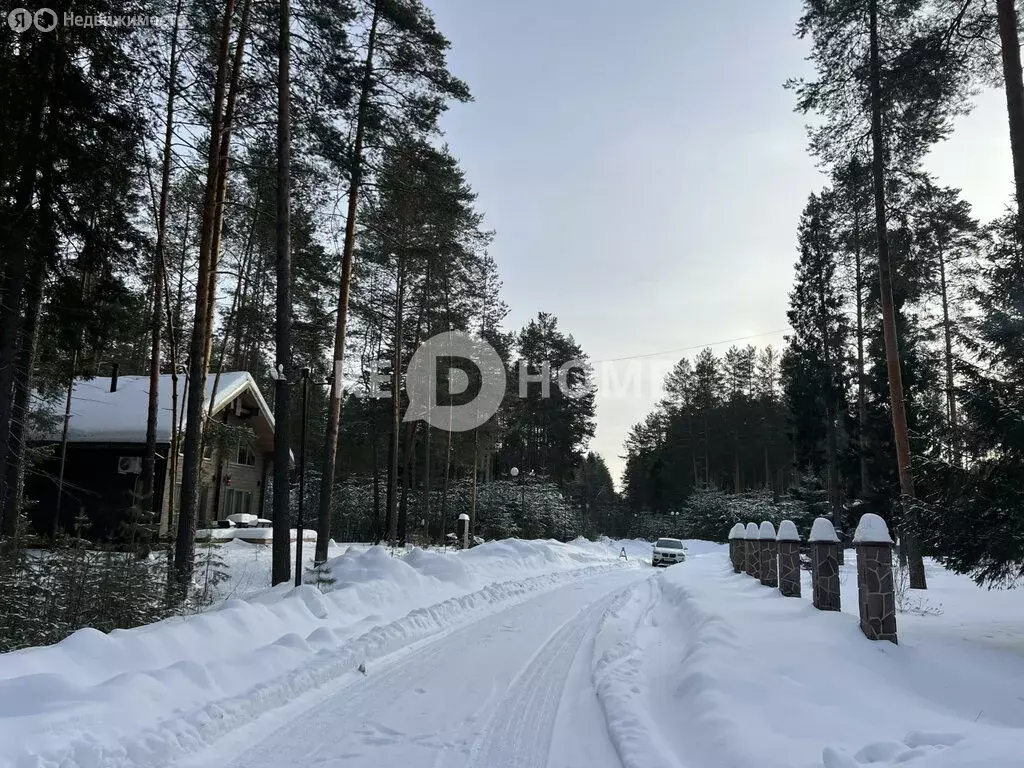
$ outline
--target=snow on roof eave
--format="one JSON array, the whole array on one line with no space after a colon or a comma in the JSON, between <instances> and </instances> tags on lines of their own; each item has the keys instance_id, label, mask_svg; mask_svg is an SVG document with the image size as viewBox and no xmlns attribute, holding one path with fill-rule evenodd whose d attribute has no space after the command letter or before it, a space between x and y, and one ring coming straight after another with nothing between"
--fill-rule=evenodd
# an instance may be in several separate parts
<instances>
[{"instance_id":1,"label":"snow on roof eave","mask_svg":"<svg viewBox=\"0 0 1024 768\"><path fill-rule=\"evenodd\" d=\"M263 415L266 419L272 431L276 431L274 416L255 381L251 374L247 372L239 372L243 375L235 377L229 386L223 390L218 387L214 403L213 411L218 412L229 405L231 401L247 389L251 390Z\"/></svg>"},{"instance_id":2,"label":"snow on roof eave","mask_svg":"<svg viewBox=\"0 0 1024 768\"><path fill-rule=\"evenodd\" d=\"M230 404L232 400L247 389L251 390L257 402L258 407L267 421L272 433L276 434L276 425L274 417L255 380L249 372L239 372L243 374L233 381L230 386L223 390L218 389L213 408L214 412L218 412ZM289 456L291 465L295 463L294 451L289 448Z\"/></svg>"}]
</instances>

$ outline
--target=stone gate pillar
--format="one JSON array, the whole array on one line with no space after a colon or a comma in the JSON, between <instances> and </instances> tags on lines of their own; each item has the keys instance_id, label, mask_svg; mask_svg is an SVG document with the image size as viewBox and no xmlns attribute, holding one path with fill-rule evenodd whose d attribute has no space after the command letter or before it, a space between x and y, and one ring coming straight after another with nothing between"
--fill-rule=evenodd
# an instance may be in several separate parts
<instances>
[{"instance_id":1,"label":"stone gate pillar","mask_svg":"<svg viewBox=\"0 0 1024 768\"><path fill-rule=\"evenodd\" d=\"M887 640L898 644L894 582L892 568L892 541L886 522L876 514L866 513L861 518L854 536L854 542L857 554L857 572L860 626L865 636L872 640Z\"/></svg>"},{"instance_id":2,"label":"stone gate pillar","mask_svg":"<svg viewBox=\"0 0 1024 768\"><path fill-rule=\"evenodd\" d=\"M457 536L460 549L467 549L469 542L469 530L470 518L468 514L463 513L459 515L457 522Z\"/></svg>"},{"instance_id":3,"label":"stone gate pillar","mask_svg":"<svg viewBox=\"0 0 1024 768\"><path fill-rule=\"evenodd\" d=\"M741 573L744 569L744 565L745 553L744 549L745 543L745 526L741 523L736 523L731 530L728 538L730 559L734 573Z\"/></svg>"},{"instance_id":4,"label":"stone gate pillar","mask_svg":"<svg viewBox=\"0 0 1024 768\"><path fill-rule=\"evenodd\" d=\"M809 540L811 545L813 600L814 606L820 610L831 611L841 611L839 557L839 540L832 523L828 519L819 517L814 521Z\"/></svg>"},{"instance_id":5,"label":"stone gate pillar","mask_svg":"<svg viewBox=\"0 0 1024 768\"><path fill-rule=\"evenodd\" d=\"M778 576L777 553L776 532L772 523L764 520L759 527L760 572L759 576L762 585L774 588L778 586Z\"/></svg>"},{"instance_id":6,"label":"stone gate pillar","mask_svg":"<svg viewBox=\"0 0 1024 768\"><path fill-rule=\"evenodd\" d=\"M749 522L745 528L744 548L745 556L745 570L747 574L755 578L759 578L759 555L758 544L759 528L755 523Z\"/></svg>"},{"instance_id":7,"label":"stone gate pillar","mask_svg":"<svg viewBox=\"0 0 1024 768\"><path fill-rule=\"evenodd\" d=\"M778 549L779 589L782 595L788 597L801 597L801 589L800 536L794 523L789 520L783 520L780 524L776 538Z\"/></svg>"}]
</instances>

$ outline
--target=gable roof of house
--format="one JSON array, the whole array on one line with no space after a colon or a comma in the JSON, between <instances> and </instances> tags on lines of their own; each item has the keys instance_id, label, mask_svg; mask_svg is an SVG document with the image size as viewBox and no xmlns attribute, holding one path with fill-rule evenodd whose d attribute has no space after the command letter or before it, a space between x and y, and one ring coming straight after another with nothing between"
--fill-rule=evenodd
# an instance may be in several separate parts
<instances>
[{"instance_id":1,"label":"gable roof of house","mask_svg":"<svg viewBox=\"0 0 1024 768\"><path fill-rule=\"evenodd\" d=\"M68 434L69 442L139 443L145 441L150 380L148 376L119 376L116 391L110 392L111 378L77 379L73 384ZM270 428L274 428L273 416L253 377L248 372L221 372L212 412L217 413L229 405L236 397L248 392L258 405ZM170 443L172 419L172 376L164 373L159 380L157 443ZM42 433L31 436L37 440L61 440L65 402L63 396L46 402L43 407L57 417L54 426ZM185 403L185 377L181 376L178 385L179 419ZM216 374L207 376L206 397L207 408L213 391Z\"/></svg>"}]
</instances>

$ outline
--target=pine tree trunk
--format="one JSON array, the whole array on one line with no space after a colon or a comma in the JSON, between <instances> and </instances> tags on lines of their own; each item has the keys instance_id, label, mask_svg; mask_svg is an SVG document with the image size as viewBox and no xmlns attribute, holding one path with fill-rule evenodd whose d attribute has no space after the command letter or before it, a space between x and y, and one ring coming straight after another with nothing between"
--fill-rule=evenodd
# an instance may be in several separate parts
<instances>
[{"instance_id":1,"label":"pine tree trunk","mask_svg":"<svg viewBox=\"0 0 1024 768\"><path fill-rule=\"evenodd\" d=\"M206 389L204 356L207 336L212 330L212 319L209 315L207 297L212 266L211 255L218 168L218 151L223 124L226 77L234 0L225 0L218 54L218 68L212 104L211 135L208 151L197 275L194 323L190 341L189 360L189 382L186 411L182 467L181 509L179 514L174 559L174 572L177 589L176 600L184 599L194 569L195 535L198 507L204 424L203 420Z\"/></svg>"},{"instance_id":2,"label":"pine tree trunk","mask_svg":"<svg viewBox=\"0 0 1024 768\"><path fill-rule=\"evenodd\" d=\"M705 407L704 416L704 489L710 488L710 473L709 450L709 434L708 409Z\"/></svg>"},{"instance_id":3,"label":"pine tree trunk","mask_svg":"<svg viewBox=\"0 0 1024 768\"><path fill-rule=\"evenodd\" d=\"M429 423L425 423L425 437L424 444L425 448L424 465L424 519L426 520L428 532L433 530L433 522L431 512L431 494L432 490L431 483L431 462L432 454L431 427Z\"/></svg>"},{"instance_id":4,"label":"pine tree trunk","mask_svg":"<svg viewBox=\"0 0 1024 768\"><path fill-rule=\"evenodd\" d=\"M248 271L253 249L258 215L257 210L260 203L260 194L256 195L256 206L253 210L249 231L241 259L238 266L238 275L232 299L232 303L224 326L222 338L217 358L207 414L208 419L212 414L213 405L219 388L224 366L229 338L235 325L239 325L237 318L242 293L245 287L243 277Z\"/></svg>"},{"instance_id":5,"label":"pine tree trunk","mask_svg":"<svg viewBox=\"0 0 1024 768\"><path fill-rule=\"evenodd\" d=\"M355 233L358 199L363 172L363 147L368 104L373 80L374 56L378 19L377 0L374 1L358 105L344 243L334 344L334 369L332 373L318 507L318 534L314 562L321 563L327 559L327 544L330 537L331 507L335 474L343 392L342 370L354 258Z\"/></svg>"},{"instance_id":6,"label":"pine tree trunk","mask_svg":"<svg viewBox=\"0 0 1024 768\"><path fill-rule=\"evenodd\" d=\"M911 457L907 425L900 356L896 328L887 226L885 190L884 145L882 130L882 102L878 22L878 0L869 0L871 125L873 160L872 164L879 265L880 295L894 437L904 519L903 530L909 562L910 588L925 590L927 586L920 543L916 529L915 493L911 469Z\"/></svg>"},{"instance_id":7,"label":"pine tree trunk","mask_svg":"<svg viewBox=\"0 0 1024 768\"><path fill-rule=\"evenodd\" d=\"M397 537L400 546L404 546L407 540L408 514L407 502L410 485L414 475L413 466L415 454L416 439L420 421L411 421L406 425L402 465L402 495L398 514ZM428 293L424 291L418 308L414 339L412 349L418 349L420 345Z\"/></svg>"},{"instance_id":8,"label":"pine tree trunk","mask_svg":"<svg viewBox=\"0 0 1024 768\"><path fill-rule=\"evenodd\" d=\"M687 442L690 450L693 475L693 488L699 488L701 483L699 472L695 442L695 437L693 429L693 412L690 405L686 405L687 411Z\"/></svg>"},{"instance_id":9,"label":"pine tree trunk","mask_svg":"<svg viewBox=\"0 0 1024 768\"><path fill-rule=\"evenodd\" d=\"M244 60L244 53L249 24L251 0L244 0L241 13L241 19L232 62L230 83L228 90L221 138L219 144L217 183L215 197L211 254L210 280L207 289L208 316L211 320L211 332L207 336L204 354L206 372L208 376L212 358L212 325L216 310L216 295L221 252L224 206L226 197L231 134Z\"/></svg>"},{"instance_id":10,"label":"pine tree trunk","mask_svg":"<svg viewBox=\"0 0 1024 768\"><path fill-rule=\"evenodd\" d=\"M8 515L16 521L22 513L26 467L25 442L25 427L29 417L42 305L42 288L46 272L45 254L40 252L35 255L32 272L27 282L24 295L25 305L24 325L15 365L16 369L11 427L9 439L9 457L6 507ZM39 234L52 231L53 226L49 211L53 198L44 190L40 204Z\"/></svg>"},{"instance_id":11,"label":"pine tree trunk","mask_svg":"<svg viewBox=\"0 0 1024 768\"><path fill-rule=\"evenodd\" d=\"M392 365L391 388L391 427L389 455L390 464L389 473L388 506L388 525L387 540L393 544L397 542L398 530L397 500L399 459L399 437L401 421L401 398L403 325L405 277L405 269L399 256L395 306L394 355Z\"/></svg>"},{"instance_id":12,"label":"pine tree trunk","mask_svg":"<svg viewBox=\"0 0 1024 768\"><path fill-rule=\"evenodd\" d=\"M770 467L769 452L768 446L765 444L764 451L765 486L765 490L774 490L772 475Z\"/></svg>"},{"instance_id":13,"label":"pine tree trunk","mask_svg":"<svg viewBox=\"0 0 1024 768\"><path fill-rule=\"evenodd\" d=\"M372 465L373 487L373 513L372 536L375 544L379 543L382 537L381 530L380 477L379 446L375 429L372 438Z\"/></svg>"},{"instance_id":14,"label":"pine tree trunk","mask_svg":"<svg viewBox=\"0 0 1024 768\"><path fill-rule=\"evenodd\" d=\"M477 501L478 487L479 447L479 426L474 431L473 465L472 488L470 515L469 532L472 539L476 534Z\"/></svg>"},{"instance_id":15,"label":"pine tree trunk","mask_svg":"<svg viewBox=\"0 0 1024 768\"><path fill-rule=\"evenodd\" d=\"M25 449L25 429L29 418L39 333L44 285L49 265L56 256L57 248L54 218L54 177L55 173L53 149L59 142L58 128L61 108L62 66L60 60L54 66L52 86L54 94L46 118L44 148L41 155L37 214L29 238L32 244L31 250L26 250L27 261L30 266L24 290L24 315L15 367L12 419L8 441L10 454L7 481L6 498L0 498L0 505L5 505L11 518L18 522L22 512L27 459Z\"/></svg>"},{"instance_id":16,"label":"pine tree trunk","mask_svg":"<svg viewBox=\"0 0 1024 768\"><path fill-rule=\"evenodd\" d=\"M947 415L950 433L950 445L951 459L955 465L961 466L961 459L958 420L954 373L954 362L952 346L952 333L949 312L949 305L945 263L945 255L940 245L938 254L943 325L947 403Z\"/></svg>"},{"instance_id":17,"label":"pine tree trunk","mask_svg":"<svg viewBox=\"0 0 1024 768\"><path fill-rule=\"evenodd\" d=\"M867 423L867 412L864 345L865 339L863 316L863 271L860 226L859 200L855 205L854 218L855 268L855 297L857 336L857 387L858 409L858 445L860 484L860 498L867 498L870 484L868 460L866 445Z\"/></svg>"},{"instance_id":18,"label":"pine tree trunk","mask_svg":"<svg viewBox=\"0 0 1024 768\"><path fill-rule=\"evenodd\" d=\"M1015 0L996 0L997 14L1009 128L1017 213L1017 231L1018 241L1024 249L1024 79L1022 68L1018 30L1018 17Z\"/></svg>"},{"instance_id":19,"label":"pine tree trunk","mask_svg":"<svg viewBox=\"0 0 1024 768\"><path fill-rule=\"evenodd\" d=\"M827 311L824 288L824 274L818 274L818 290L820 325L819 331L822 337L822 355L828 379L826 383L825 403L827 468L828 474L828 498L832 513L832 521L837 530L842 530L839 494L838 454L837 445L837 394L834 380L833 363L833 350L830 343L826 318Z\"/></svg>"},{"instance_id":20,"label":"pine tree trunk","mask_svg":"<svg viewBox=\"0 0 1024 768\"><path fill-rule=\"evenodd\" d=\"M415 446L419 422L409 422L406 429L405 447L403 451L402 473L401 477L402 483L402 491L398 510L397 533L397 543L399 547L404 547L407 541L408 521L408 504L410 487L414 469Z\"/></svg>"},{"instance_id":21,"label":"pine tree trunk","mask_svg":"<svg viewBox=\"0 0 1024 768\"><path fill-rule=\"evenodd\" d=\"M16 518L6 504L11 421L14 405L14 386L18 341L22 319L23 295L28 271L29 251L28 244L29 228L25 224L35 193L39 161L43 149L42 132L43 118L51 87L51 69L53 57L53 36L41 35L33 54L34 66L45 86L33 89L33 101L29 108L25 129L17 145L21 166L13 203L13 225L10 230L0 233L0 242L7 244L6 265L0 300L0 536L10 536L15 532Z\"/></svg>"},{"instance_id":22,"label":"pine tree trunk","mask_svg":"<svg viewBox=\"0 0 1024 768\"><path fill-rule=\"evenodd\" d=\"M380 539L390 544L393 540L391 536L392 527L394 523L393 502L396 487L393 481L396 475L397 460L396 455L394 425L389 426L385 497L385 513L383 529L380 534Z\"/></svg>"},{"instance_id":23,"label":"pine tree trunk","mask_svg":"<svg viewBox=\"0 0 1024 768\"><path fill-rule=\"evenodd\" d=\"M167 102L161 175L161 183L157 219L157 238L153 262L152 313L149 367L149 384L146 438L142 463L142 504L149 507L155 517L159 519L160 505L154 494L155 480L155 466L158 418L163 306L164 302L165 278L163 267L165 260L167 218L170 190L174 116L178 62L177 50L178 42L178 19L181 15L183 0L178 0L171 35Z\"/></svg>"},{"instance_id":24,"label":"pine tree trunk","mask_svg":"<svg viewBox=\"0 0 1024 768\"><path fill-rule=\"evenodd\" d=\"M272 521L272 583L276 584L290 580L290 410L291 392L289 382L292 374L291 347L292 279L290 241L291 124L290 109L290 0L280 0L279 5L277 167L276 279L275 363L278 375L275 394L274 479Z\"/></svg>"},{"instance_id":25,"label":"pine tree trunk","mask_svg":"<svg viewBox=\"0 0 1024 768\"><path fill-rule=\"evenodd\" d=\"M168 468L167 477L168 488L165 494L167 501L167 533L173 552L175 535L175 521L174 514L180 495L176 498L175 489L178 473L180 448L179 441L180 431L179 416L179 349L177 331L180 321L180 312L182 297L184 264L187 247L191 209L186 207L182 242L181 267L178 276L176 304L173 310L170 301L169 290L165 291L165 300L168 328L168 343L171 366L171 420L170 445L166 464ZM161 257L160 262L165 285L170 287L168 277L166 260ZM173 556L168 562L173 566ZM169 579L169 585L174 580Z\"/></svg>"}]
</instances>

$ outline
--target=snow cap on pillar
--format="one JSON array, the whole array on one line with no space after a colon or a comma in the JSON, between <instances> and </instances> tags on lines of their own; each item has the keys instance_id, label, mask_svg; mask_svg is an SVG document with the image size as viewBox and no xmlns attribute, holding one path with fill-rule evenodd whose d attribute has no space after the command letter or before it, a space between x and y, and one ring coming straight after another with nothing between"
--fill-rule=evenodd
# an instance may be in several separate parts
<instances>
[{"instance_id":1,"label":"snow cap on pillar","mask_svg":"<svg viewBox=\"0 0 1024 768\"><path fill-rule=\"evenodd\" d=\"M772 523L768 521L764 521L760 524L759 533L759 539L763 540L776 541L776 532Z\"/></svg>"},{"instance_id":2,"label":"snow cap on pillar","mask_svg":"<svg viewBox=\"0 0 1024 768\"><path fill-rule=\"evenodd\" d=\"M872 513L865 513L860 519L854 535L854 543L893 544L886 522L879 515Z\"/></svg>"},{"instance_id":3,"label":"snow cap on pillar","mask_svg":"<svg viewBox=\"0 0 1024 768\"><path fill-rule=\"evenodd\" d=\"M736 523L732 528L729 534L728 538L731 540L736 539L740 539L745 538L745 526L741 523Z\"/></svg>"},{"instance_id":4,"label":"snow cap on pillar","mask_svg":"<svg viewBox=\"0 0 1024 768\"><path fill-rule=\"evenodd\" d=\"M469 515L465 513L463 513L459 515L458 520L463 521L469 521L470 519Z\"/></svg>"},{"instance_id":5,"label":"snow cap on pillar","mask_svg":"<svg viewBox=\"0 0 1024 768\"><path fill-rule=\"evenodd\" d=\"M809 540L811 542L838 543L839 540L834 527L831 521L822 517L817 517L813 523Z\"/></svg>"},{"instance_id":6,"label":"snow cap on pillar","mask_svg":"<svg viewBox=\"0 0 1024 768\"><path fill-rule=\"evenodd\" d=\"M798 531L794 522L790 520L783 520L780 523L776 540L782 542L800 542L800 537Z\"/></svg>"},{"instance_id":7,"label":"snow cap on pillar","mask_svg":"<svg viewBox=\"0 0 1024 768\"><path fill-rule=\"evenodd\" d=\"M759 533L759 529L756 523L748 522L745 528L745 539L752 540L758 539Z\"/></svg>"}]
</instances>

